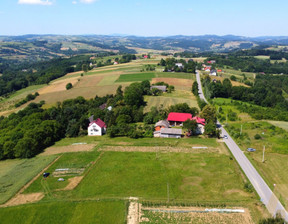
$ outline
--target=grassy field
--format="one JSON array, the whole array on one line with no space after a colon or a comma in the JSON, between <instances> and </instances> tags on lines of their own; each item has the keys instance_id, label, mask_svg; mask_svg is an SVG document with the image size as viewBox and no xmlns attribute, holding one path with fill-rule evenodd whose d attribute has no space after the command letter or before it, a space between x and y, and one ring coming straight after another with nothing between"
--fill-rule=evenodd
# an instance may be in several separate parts
<instances>
[{"instance_id":1,"label":"grassy field","mask_svg":"<svg viewBox=\"0 0 288 224\"><path fill-rule=\"evenodd\" d=\"M48 188L50 192L51 191L64 188L68 185L68 178L84 175L92 164L91 162L95 160L99 156L99 152L83 152L79 153L68 153L64 154L46 171L52 174L50 177L44 180L42 176L38 177L23 193L31 193L40 192L51 193L49 192L45 192ZM59 177L52 173L57 169L68 169L72 170L68 173L60 176L66 180L62 182L57 181Z\"/></svg>"},{"instance_id":2,"label":"grassy field","mask_svg":"<svg viewBox=\"0 0 288 224\"><path fill-rule=\"evenodd\" d=\"M185 98L175 97L169 96L169 94L161 96L156 96L158 97L152 96L145 96L145 101L147 102L147 106L145 108L145 112L146 112L150 111L151 107L160 107L162 104L164 108L167 108L172 105L182 103L187 103L190 107L194 107L198 108L198 106L196 98L194 99Z\"/></svg>"},{"instance_id":3,"label":"grassy field","mask_svg":"<svg viewBox=\"0 0 288 224\"><path fill-rule=\"evenodd\" d=\"M120 77L115 81L118 82L135 82L139 81L150 80L150 81L155 77L155 73L148 73L143 72L143 73L128 74L124 74L120 75Z\"/></svg>"},{"instance_id":4,"label":"grassy field","mask_svg":"<svg viewBox=\"0 0 288 224\"><path fill-rule=\"evenodd\" d=\"M27 183L56 158L56 156L39 156L31 159L15 160L0 161L0 204L4 203L9 199L17 192Z\"/></svg>"},{"instance_id":5,"label":"grassy field","mask_svg":"<svg viewBox=\"0 0 288 224\"><path fill-rule=\"evenodd\" d=\"M77 201L73 202L71 201L57 201L55 202L33 204L22 206L3 208L0 209L0 219L2 224L22 223L45 224L64 224L68 224L89 223L118 224L116 223L122 224L126 222L126 205L124 201Z\"/></svg>"},{"instance_id":6,"label":"grassy field","mask_svg":"<svg viewBox=\"0 0 288 224\"><path fill-rule=\"evenodd\" d=\"M105 197L112 198L131 197L139 197L143 199L156 199L167 200L167 183L169 186L169 194L170 200L217 201L226 201L249 200L252 195L244 191L244 182L240 174L240 170L236 168L234 161L229 159L229 156L221 154L203 153L194 154L176 153L154 153L132 152L105 152L102 157L74 191L68 192L66 197L78 199L78 198Z\"/></svg>"}]
</instances>

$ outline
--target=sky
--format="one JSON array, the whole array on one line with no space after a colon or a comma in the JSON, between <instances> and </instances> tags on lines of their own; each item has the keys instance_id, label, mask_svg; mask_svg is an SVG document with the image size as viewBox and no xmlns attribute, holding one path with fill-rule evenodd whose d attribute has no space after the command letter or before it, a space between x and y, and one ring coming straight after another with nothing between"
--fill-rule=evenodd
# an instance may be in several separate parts
<instances>
[{"instance_id":1,"label":"sky","mask_svg":"<svg viewBox=\"0 0 288 224\"><path fill-rule=\"evenodd\" d=\"M287 10L288 6L288 0L206 0L204 1L198 0L85 0L0 0L0 35L50 34L76 35L87 34L94 34L105 35L118 34L144 36L201 35L209 34L222 35L228 35L228 34L252 37L261 36L288 36L288 30L287 26L288 16Z\"/></svg>"}]
</instances>

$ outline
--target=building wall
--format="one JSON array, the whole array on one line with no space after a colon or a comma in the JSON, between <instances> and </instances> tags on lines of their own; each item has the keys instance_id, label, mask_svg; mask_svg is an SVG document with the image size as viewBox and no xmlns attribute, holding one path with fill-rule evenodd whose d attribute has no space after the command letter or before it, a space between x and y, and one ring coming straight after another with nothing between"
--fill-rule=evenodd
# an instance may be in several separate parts
<instances>
[{"instance_id":1,"label":"building wall","mask_svg":"<svg viewBox=\"0 0 288 224\"><path fill-rule=\"evenodd\" d=\"M101 128L97 125L96 124L92 124L89 128L88 126L88 136L102 136L103 132L102 128Z\"/></svg>"}]
</instances>

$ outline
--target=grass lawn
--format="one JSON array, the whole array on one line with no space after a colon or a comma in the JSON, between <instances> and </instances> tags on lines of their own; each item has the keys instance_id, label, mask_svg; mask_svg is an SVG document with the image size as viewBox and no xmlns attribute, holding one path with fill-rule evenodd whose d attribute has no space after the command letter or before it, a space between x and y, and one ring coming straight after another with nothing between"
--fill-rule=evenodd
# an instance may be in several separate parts
<instances>
[{"instance_id":1,"label":"grass lawn","mask_svg":"<svg viewBox=\"0 0 288 224\"><path fill-rule=\"evenodd\" d=\"M17 192L27 183L56 158L56 156L38 156L31 159L16 160L10 161L12 160L2 161L0 163L0 204L4 203L9 199Z\"/></svg>"},{"instance_id":2,"label":"grass lawn","mask_svg":"<svg viewBox=\"0 0 288 224\"><path fill-rule=\"evenodd\" d=\"M59 224L73 224L86 223L117 224L117 223L121 224L126 223L126 205L124 201L89 201L77 202L61 201L63 202L56 201L58 202L40 203L14 207L2 208L0 210L0 216L1 224L10 224L15 223L19 224L23 223L44 224Z\"/></svg>"},{"instance_id":3,"label":"grass lawn","mask_svg":"<svg viewBox=\"0 0 288 224\"><path fill-rule=\"evenodd\" d=\"M118 82L134 82L148 80L152 80L152 78L155 78L155 73L147 73L143 72L143 73L125 74L120 75L120 77L115 81Z\"/></svg>"},{"instance_id":4,"label":"grass lawn","mask_svg":"<svg viewBox=\"0 0 288 224\"><path fill-rule=\"evenodd\" d=\"M50 192L56 189L60 189L66 187L68 184L68 178L84 175L92 164L91 162L95 161L97 157L101 154L97 152L83 152L79 153L65 153L46 171L52 174L48 178L44 180L42 176L38 177L23 193L31 193L40 192L51 193L49 192L45 192L48 188ZM66 168L74 170L74 171L62 176L66 180L62 182L57 181L59 177L53 176L53 172L57 169L64 169ZM79 171L79 173L76 172Z\"/></svg>"},{"instance_id":5,"label":"grass lawn","mask_svg":"<svg viewBox=\"0 0 288 224\"><path fill-rule=\"evenodd\" d=\"M243 187L244 183L239 170L234 161L230 160L229 156L221 154L203 153L196 154L174 153L154 153L132 152L105 152L102 157L74 191L68 192L63 196L76 199L97 197L102 198L115 198L128 197L132 196L150 200L154 199L163 200L167 200L167 183L169 186L169 194L170 200L215 201L236 201L249 200L253 194L245 192Z\"/></svg>"}]
</instances>

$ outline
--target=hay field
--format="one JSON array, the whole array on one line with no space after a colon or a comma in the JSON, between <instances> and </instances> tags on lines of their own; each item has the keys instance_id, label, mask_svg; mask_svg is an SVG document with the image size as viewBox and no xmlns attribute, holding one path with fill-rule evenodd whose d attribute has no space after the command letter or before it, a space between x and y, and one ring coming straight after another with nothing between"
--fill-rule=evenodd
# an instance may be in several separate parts
<instances>
[{"instance_id":1,"label":"hay field","mask_svg":"<svg viewBox=\"0 0 288 224\"><path fill-rule=\"evenodd\" d=\"M231 81L230 79L232 86L238 86L251 87L243 83L235 81ZM216 79L216 80L220 80L222 83L223 81L225 78L224 77L214 76L210 76L211 80Z\"/></svg>"},{"instance_id":2,"label":"hay field","mask_svg":"<svg viewBox=\"0 0 288 224\"><path fill-rule=\"evenodd\" d=\"M17 192L27 183L56 158L53 154L52 156L35 157L31 159L16 160L10 161L11 160L4 161L0 161L0 204L5 202L13 196Z\"/></svg>"}]
</instances>

